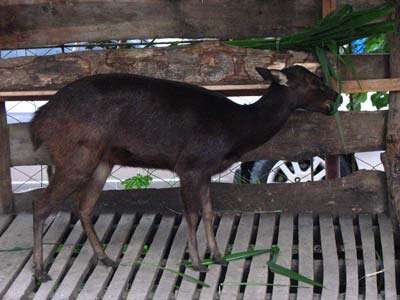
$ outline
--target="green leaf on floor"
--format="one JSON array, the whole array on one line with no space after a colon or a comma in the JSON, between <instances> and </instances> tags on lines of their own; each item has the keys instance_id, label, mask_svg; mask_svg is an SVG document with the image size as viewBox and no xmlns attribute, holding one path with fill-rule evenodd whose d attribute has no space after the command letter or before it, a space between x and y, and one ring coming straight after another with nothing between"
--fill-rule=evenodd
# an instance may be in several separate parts
<instances>
[{"instance_id":1,"label":"green leaf on floor","mask_svg":"<svg viewBox=\"0 0 400 300\"><path fill-rule=\"evenodd\" d=\"M315 286L323 288L325 287L322 284L315 281L305 276L291 270L276 263L279 253L280 250L278 246L274 245L271 248L271 255L270 259L267 263L268 266L271 271L272 272L289 278L296 281L301 282Z\"/></svg>"},{"instance_id":2,"label":"green leaf on floor","mask_svg":"<svg viewBox=\"0 0 400 300\"><path fill-rule=\"evenodd\" d=\"M12 248L6 249L0 249L0 252L14 252L21 251L32 250L32 247L21 247L17 246Z\"/></svg>"},{"instance_id":3,"label":"green leaf on floor","mask_svg":"<svg viewBox=\"0 0 400 300\"><path fill-rule=\"evenodd\" d=\"M272 250L268 249L253 249L251 250L246 251L231 253L230 254L223 256L224 260L228 262L238 260L245 259L263 254L268 253ZM201 264L205 266L208 266L216 264L211 257L202 261ZM190 261L185 264L186 267L192 267L192 263Z\"/></svg>"},{"instance_id":4,"label":"green leaf on floor","mask_svg":"<svg viewBox=\"0 0 400 300\"><path fill-rule=\"evenodd\" d=\"M197 284L203 287L209 288L210 286L204 282L194 277L183 273L173 269L167 267L163 267L156 264L142 262L137 262L136 264L153 267L165 271L175 274L181 277L182 277L182 279L192 283Z\"/></svg>"}]
</instances>

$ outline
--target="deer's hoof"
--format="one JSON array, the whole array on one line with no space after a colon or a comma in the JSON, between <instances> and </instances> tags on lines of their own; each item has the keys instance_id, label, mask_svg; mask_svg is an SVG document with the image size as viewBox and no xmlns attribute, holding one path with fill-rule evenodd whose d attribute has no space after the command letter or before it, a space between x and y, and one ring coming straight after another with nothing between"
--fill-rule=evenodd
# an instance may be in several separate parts
<instances>
[{"instance_id":1,"label":"deer's hoof","mask_svg":"<svg viewBox=\"0 0 400 300\"><path fill-rule=\"evenodd\" d=\"M228 262L220 255L215 255L214 257L213 255L213 259L212 257L214 263L215 263L222 266L227 266L228 264Z\"/></svg>"},{"instance_id":2,"label":"deer's hoof","mask_svg":"<svg viewBox=\"0 0 400 300\"><path fill-rule=\"evenodd\" d=\"M100 262L106 266L111 267L117 267L118 263L111 259L107 256L103 258L99 258Z\"/></svg>"},{"instance_id":3,"label":"deer's hoof","mask_svg":"<svg viewBox=\"0 0 400 300\"><path fill-rule=\"evenodd\" d=\"M202 265L193 265L192 268L195 272L196 271L203 273L205 273L209 270L208 269L206 266Z\"/></svg>"},{"instance_id":4,"label":"deer's hoof","mask_svg":"<svg viewBox=\"0 0 400 300\"><path fill-rule=\"evenodd\" d=\"M39 272L35 272L35 279L39 282L43 283L44 282L51 281L52 279L45 271L41 271Z\"/></svg>"}]
</instances>

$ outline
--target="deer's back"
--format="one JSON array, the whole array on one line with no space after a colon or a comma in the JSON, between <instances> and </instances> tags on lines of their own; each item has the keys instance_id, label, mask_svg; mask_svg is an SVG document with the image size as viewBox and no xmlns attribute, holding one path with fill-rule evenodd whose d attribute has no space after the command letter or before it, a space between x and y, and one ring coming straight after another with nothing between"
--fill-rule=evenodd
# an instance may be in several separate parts
<instances>
[{"instance_id":1,"label":"deer's back","mask_svg":"<svg viewBox=\"0 0 400 300\"><path fill-rule=\"evenodd\" d=\"M229 124L234 123L233 116L240 107L221 95L189 84L125 74L107 74L83 78L61 89L47 105L40 109L33 121L32 130L49 149L60 149L59 144L65 144L65 149L80 143L86 143L94 146L100 144L117 154L120 159L133 154L134 160L130 164L168 168L172 168L179 155L184 154L198 156L204 151L209 152L220 150L225 147L229 139Z\"/></svg>"}]
</instances>

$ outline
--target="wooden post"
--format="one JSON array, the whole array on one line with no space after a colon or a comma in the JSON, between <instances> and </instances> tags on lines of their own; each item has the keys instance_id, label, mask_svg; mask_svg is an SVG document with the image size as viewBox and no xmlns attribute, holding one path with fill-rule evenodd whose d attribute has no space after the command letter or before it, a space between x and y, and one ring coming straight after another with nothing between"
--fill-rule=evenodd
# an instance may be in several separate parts
<instances>
[{"instance_id":1,"label":"wooden post","mask_svg":"<svg viewBox=\"0 0 400 300\"><path fill-rule=\"evenodd\" d=\"M11 213L13 210L13 198L11 181L10 166L10 147L9 132L9 128L7 124L7 117L6 113L5 102L0 99L0 214L5 213Z\"/></svg>"},{"instance_id":2,"label":"wooden post","mask_svg":"<svg viewBox=\"0 0 400 300\"><path fill-rule=\"evenodd\" d=\"M340 157L336 155L327 155L326 158L326 179L330 180L331 179L339 178L340 176ZM322 14L324 17L335 10L336 10L337 5L336 0L322 0Z\"/></svg>"},{"instance_id":3,"label":"wooden post","mask_svg":"<svg viewBox=\"0 0 400 300\"><path fill-rule=\"evenodd\" d=\"M389 111L387 124L386 147L386 152L383 158L383 160L387 177L389 197L392 206L390 210L393 212L398 222L400 221L400 92L391 92L389 99ZM390 64L390 71L392 77L400 76L400 0L396 0L396 7L395 18L396 24L395 31L392 37L390 48L391 49Z\"/></svg>"}]
</instances>

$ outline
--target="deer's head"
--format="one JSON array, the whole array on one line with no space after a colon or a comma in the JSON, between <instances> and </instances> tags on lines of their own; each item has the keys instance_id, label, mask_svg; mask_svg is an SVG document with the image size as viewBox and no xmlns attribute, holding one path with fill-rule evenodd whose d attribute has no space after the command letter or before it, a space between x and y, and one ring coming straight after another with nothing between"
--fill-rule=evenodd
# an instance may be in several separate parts
<instances>
[{"instance_id":1,"label":"deer's head","mask_svg":"<svg viewBox=\"0 0 400 300\"><path fill-rule=\"evenodd\" d=\"M295 65L281 70L275 70L263 68L256 68L257 71L266 81L272 85L279 85L290 89L291 100L294 108L304 109L308 111L319 112L327 114L333 114L337 109L338 103L337 99L341 100L338 93L324 83L322 79L302 66Z\"/></svg>"}]
</instances>

